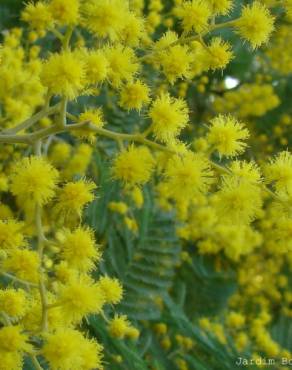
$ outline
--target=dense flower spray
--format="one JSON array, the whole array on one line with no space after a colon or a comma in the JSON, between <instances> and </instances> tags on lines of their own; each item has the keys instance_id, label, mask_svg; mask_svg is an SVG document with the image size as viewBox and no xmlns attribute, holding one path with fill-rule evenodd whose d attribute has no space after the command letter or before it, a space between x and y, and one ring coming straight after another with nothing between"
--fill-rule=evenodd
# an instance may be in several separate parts
<instances>
[{"instance_id":1,"label":"dense flower spray","mask_svg":"<svg viewBox=\"0 0 292 370\"><path fill-rule=\"evenodd\" d=\"M292 261L292 158L285 133L292 120L284 114L275 133L283 148L269 160L252 154L254 136L270 152L265 133L257 136L253 120L282 105L276 91L279 81L273 84L263 76L240 81L231 89L221 77L226 69L232 74L243 50L251 55L271 40L273 48L258 55L251 69L272 68L279 73L290 73L292 62L291 53L279 60L280 51L288 44L292 4L284 0L282 6L287 22L277 28L276 17L272 1L254 1L240 8L231 0L177 0L172 2L133 0L46 0L24 4L20 17L23 27L4 31L0 53L0 143L1 147L0 190L0 370L20 370L28 362L37 369L67 370L116 369L113 364L123 363L123 358L113 355L105 338L109 337L124 356L131 354L132 366L140 363L130 349L143 333L141 355L155 369L160 368L147 352L154 335L167 355L164 366L187 370L195 344L191 338L169 329L164 322L150 323L138 319L135 324L118 305L138 290L123 270L134 265L131 279L141 275L140 288L154 283L146 274L155 271L161 279L172 279L172 273L164 275L164 268L172 263L171 254L166 248L172 239L166 238L161 249L155 252L154 246L159 236L152 235L146 269L141 263L147 228L148 212L140 220L136 215L149 205L149 197L161 212L168 212L175 220L176 234L184 248L175 268L188 264L188 268L197 273L191 254L215 256L218 271L226 266L237 266L237 291L230 300L231 310L224 314L223 325L203 317L199 322L203 331L215 335L225 347L229 344L224 329L232 336L238 352L245 350L253 342L257 352L273 356L282 356L280 347L272 338L267 329L271 313L280 308L276 305L284 296L287 312L291 313L292 294L286 289L288 282L280 272L289 269ZM106 224L95 205L104 201L103 214L109 216L111 221L121 220L114 239L104 228L99 234L96 224ZM130 261L121 257L124 252L121 237L123 231L135 250ZM119 245L119 253L111 262L110 270L104 262L115 243ZM91 331L89 322L97 318L102 322L100 336ZM150 294L157 310L164 311L163 297ZM163 256L167 262L156 267L155 253ZM149 336L142 332L150 327L154 329ZM249 316L247 310L252 304L256 307ZM109 196L105 196L107 186L112 186ZM268 275L265 262L272 265ZM104 162L103 171L95 165ZM162 221L158 232L164 232Z\"/></svg>"}]
</instances>

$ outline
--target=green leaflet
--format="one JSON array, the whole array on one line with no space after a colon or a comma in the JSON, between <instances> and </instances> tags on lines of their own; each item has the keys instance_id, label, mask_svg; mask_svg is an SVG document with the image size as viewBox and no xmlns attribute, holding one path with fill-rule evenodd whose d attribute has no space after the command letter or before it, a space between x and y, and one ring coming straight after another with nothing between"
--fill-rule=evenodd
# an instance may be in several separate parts
<instances>
[{"instance_id":1,"label":"green leaflet","mask_svg":"<svg viewBox=\"0 0 292 370\"><path fill-rule=\"evenodd\" d=\"M161 320L170 324L176 331L192 338L196 342L195 353L188 353L185 359L189 365L190 369L206 370L233 369L235 355L227 352L226 348L214 338L204 336L196 325L190 322L184 312L186 286L179 288L180 296L176 297L179 305L175 303L168 293L172 285L181 248L175 233L175 228L172 215L163 213L153 205L153 195L149 193L148 188L144 189L145 203L142 210L137 211L135 217L139 225L139 236L133 236L124 226L121 216L108 211L107 206L108 202L121 199L116 196L121 194L118 185L112 181L101 156L96 155L96 173L101 175L97 178L99 196L87 210L88 223L97 231L97 237L107 241L102 263L101 272L116 276L122 281L125 291L123 301L116 307L117 311L127 315L132 322L144 320ZM96 318L89 321L91 329L95 331L96 336L102 329L103 342L107 340L111 349L122 355L125 360L137 364L130 370L143 369L144 364L143 359L145 354L150 354L157 368L170 370L175 369L174 362L169 360L152 332L150 336L148 330L143 331L135 349L128 347L128 342L123 342L110 338L104 326L102 320ZM219 275L215 274L200 261L194 261L192 268L192 275L203 281L217 279ZM163 297L164 305L163 310L155 303L157 299ZM125 368L116 364L112 370Z\"/></svg>"},{"instance_id":2,"label":"green leaflet","mask_svg":"<svg viewBox=\"0 0 292 370\"><path fill-rule=\"evenodd\" d=\"M233 370L235 365L236 355L230 351L227 350L226 346L221 344L214 338L208 337L204 335L197 326L191 323L181 308L172 300L170 296L166 294L163 298L169 312L168 321L179 329L180 332L187 336L192 338L198 346L197 353L192 354L193 364L201 361L211 370L222 370L220 369L229 370L227 369ZM197 359L197 355L200 359L200 361Z\"/></svg>"},{"instance_id":3,"label":"green leaflet","mask_svg":"<svg viewBox=\"0 0 292 370\"><path fill-rule=\"evenodd\" d=\"M98 338L102 339L102 343L104 344L105 353L110 357L105 359L105 362L110 359L111 366L110 368L111 370L120 369L124 369L125 364L129 369L142 370L148 370L147 364L141 357L138 352L137 346L133 343L127 343L121 340L110 338L109 336L103 320L96 317L90 317L88 327L90 334ZM123 365L120 365L113 360L113 355L116 354L121 355L123 359Z\"/></svg>"},{"instance_id":4,"label":"green leaflet","mask_svg":"<svg viewBox=\"0 0 292 370\"><path fill-rule=\"evenodd\" d=\"M159 319L160 310L154 301L171 287L176 265L179 259L180 249L179 243L175 233L173 218L171 214L165 214L154 206L153 195L149 193L148 189L144 189L145 201L143 208L134 214L139 226L139 235L135 236L128 231L122 221L122 216L107 211L107 203L112 200L117 200L116 195L120 193L120 188L111 180L109 172L105 175L105 165L99 155L96 159L97 173L102 175L98 180L99 187L98 191L100 195L88 209L88 222L97 232L101 238L105 239L108 243L104 252L102 272L115 275L121 280L125 289L124 299L118 307L119 311L128 315L130 319L147 320Z\"/></svg>"}]
</instances>

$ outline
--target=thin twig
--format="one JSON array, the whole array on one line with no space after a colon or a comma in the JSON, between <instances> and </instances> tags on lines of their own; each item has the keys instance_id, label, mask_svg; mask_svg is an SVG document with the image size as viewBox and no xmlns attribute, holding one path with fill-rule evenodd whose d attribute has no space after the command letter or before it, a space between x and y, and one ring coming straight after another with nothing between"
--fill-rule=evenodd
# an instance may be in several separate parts
<instances>
[{"instance_id":1,"label":"thin twig","mask_svg":"<svg viewBox=\"0 0 292 370\"><path fill-rule=\"evenodd\" d=\"M47 306L48 304L47 299L47 295L44 276L43 270L44 254L44 246L46 239L43 231L42 220L42 208L40 204L36 204L35 211L35 219L37 234L37 245L40 263L39 268L39 290L42 310L41 327L41 331L46 331L48 326L47 321ZM37 140L35 144L35 154L39 156L41 155L41 140Z\"/></svg>"},{"instance_id":2,"label":"thin twig","mask_svg":"<svg viewBox=\"0 0 292 370\"><path fill-rule=\"evenodd\" d=\"M39 286L36 284L22 279L15 277L17 276L11 275L12 274L6 272L0 271L0 275L1 275L16 282L16 283L30 287L34 287L36 288Z\"/></svg>"},{"instance_id":3,"label":"thin twig","mask_svg":"<svg viewBox=\"0 0 292 370\"><path fill-rule=\"evenodd\" d=\"M12 135L29 128L39 121L41 119L47 116L49 116L55 113L59 110L60 105L56 104L55 106L48 108L44 108L40 111L28 119L16 126L2 131L1 134Z\"/></svg>"},{"instance_id":4,"label":"thin twig","mask_svg":"<svg viewBox=\"0 0 292 370\"><path fill-rule=\"evenodd\" d=\"M34 366L37 370L43 370L43 369L38 360L36 356L31 354L30 353L30 357Z\"/></svg>"}]
</instances>

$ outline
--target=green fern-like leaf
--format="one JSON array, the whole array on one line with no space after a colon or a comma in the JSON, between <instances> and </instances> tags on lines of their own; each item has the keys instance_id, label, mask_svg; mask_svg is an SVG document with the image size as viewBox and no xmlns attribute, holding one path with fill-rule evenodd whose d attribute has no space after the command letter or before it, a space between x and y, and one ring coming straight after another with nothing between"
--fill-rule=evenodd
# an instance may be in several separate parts
<instances>
[{"instance_id":1,"label":"green fern-like leaf","mask_svg":"<svg viewBox=\"0 0 292 370\"><path fill-rule=\"evenodd\" d=\"M145 214L141 216L144 223L144 232L137 242L133 256L127 267L127 272L124 279L124 284L126 292L124 299L120 307L122 311L127 313L131 318L140 319L154 319L159 317L160 312L155 303L155 299L163 294L171 287L173 279L175 267L178 261L180 250L177 239L174 232L173 221L171 215L164 215L149 202L145 206L144 212L148 212L145 222Z\"/></svg>"},{"instance_id":2,"label":"green fern-like leaf","mask_svg":"<svg viewBox=\"0 0 292 370\"><path fill-rule=\"evenodd\" d=\"M137 236L130 233L123 224L122 217L108 211L107 205L112 200L119 200L116 195L121 193L118 184L112 181L110 173L106 170L107 166L103 162L101 155L97 155L95 163L96 167L94 172L98 174L96 180L99 186L99 195L97 199L89 208L87 212L87 222L97 231L98 239L104 239L107 243L102 264L101 271L118 277L122 282L125 290L125 294L122 303L118 306L119 311L128 315L130 319L142 320L150 320L157 319L160 315L160 310L155 301L172 286L175 268L179 259L180 249L179 243L175 233L174 222L171 214L166 214L154 206L152 193L151 195L146 188L144 194L145 201L142 209L134 214L139 226L139 232Z\"/></svg>"}]
</instances>

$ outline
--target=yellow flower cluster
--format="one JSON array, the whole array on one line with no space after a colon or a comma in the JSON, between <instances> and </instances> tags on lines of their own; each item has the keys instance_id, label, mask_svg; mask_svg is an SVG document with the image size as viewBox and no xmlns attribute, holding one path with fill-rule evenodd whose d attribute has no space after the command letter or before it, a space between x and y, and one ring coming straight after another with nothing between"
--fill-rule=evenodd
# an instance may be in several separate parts
<instances>
[{"instance_id":1,"label":"yellow flower cluster","mask_svg":"<svg viewBox=\"0 0 292 370\"><path fill-rule=\"evenodd\" d=\"M282 74L289 74L291 70L292 64L292 52L290 40L291 35L289 26L282 24L277 29L271 41L272 41L270 46L266 52L270 59L271 66L277 71L278 71Z\"/></svg>"},{"instance_id":2,"label":"yellow flower cluster","mask_svg":"<svg viewBox=\"0 0 292 370\"><path fill-rule=\"evenodd\" d=\"M155 198L155 206L174 215L181 246L192 246L192 251L183 251L184 261L191 261L191 253L214 255L226 263L237 264L239 291L230 301L230 308L222 325L204 318L200 322L202 329L215 335L223 345L228 345L224 330L229 330L239 351L244 350L252 340L258 351L274 356L281 354L281 346L274 342L267 329L274 303L285 297L287 312L292 301L284 278L272 282L285 267L284 255L290 265L292 261L292 154L286 149L271 158L254 162L249 142L254 129L246 119L261 117L281 104L275 87L267 81L245 81L232 91L225 91L218 81L226 68L237 59L238 50L246 42L250 53L267 44L274 29L275 15L263 1L255 1L242 7L238 18L233 16L234 0L177 0L166 6L163 1L115 0L39 0L25 5L20 16L24 27L5 31L0 52L0 124L0 324L0 370L20 370L26 358L39 370L44 362L51 370L83 370L112 368L106 364L111 355L104 348L107 344L92 338L86 330L90 317L98 317L113 340L139 340L139 331L117 307L127 289L118 278L109 276L104 265L99 269L104 250L109 242L107 232L100 236L92 223L88 226L87 206L94 201L98 203L104 191L99 182L115 183L117 190L104 208L104 213L122 220L129 239L139 237L140 227L135 211L144 207L144 189ZM289 38L289 28L285 25L276 30L271 49L256 60L254 68L261 63L283 73L290 71L290 56L278 59ZM192 339L177 332L174 336L179 355L191 353L195 345ZM165 323L157 323L154 328L162 348L169 350L172 345ZM187 359L174 353L167 356L178 369L188 369ZM247 312L250 301L261 308L258 319L255 308L249 316ZM272 266L270 276L264 268L265 257ZM227 39L221 29L228 29L235 34ZM104 172L96 164L102 161L108 166ZM290 126L291 119L284 116L283 125ZM291 15L290 2L286 2L287 17ZM205 92L210 94L203 103L199 100ZM285 132L280 127L277 131L282 140ZM192 147L193 133L198 133ZM270 56L270 62L262 61Z\"/></svg>"},{"instance_id":3,"label":"yellow flower cluster","mask_svg":"<svg viewBox=\"0 0 292 370\"><path fill-rule=\"evenodd\" d=\"M0 291L0 305L6 327L0 330L8 349L2 357L7 370L19 368L24 353L34 356L32 348L26 344L28 337L25 332L39 333L44 341L42 353L53 368L67 369L71 368L82 369L102 368L102 346L94 341L86 339L80 332L71 328L80 323L83 317L91 313L101 313L105 304L117 304L122 298L123 290L119 280L103 275L96 281L90 276L90 272L101 257L101 252L96 244L93 230L83 226L72 226L71 219L64 218L61 225L51 222L49 231L56 234L48 240L46 236L47 231L42 223L44 207L51 202L51 210L81 217L82 210L87 203L94 199L92 192L96 187L93 183L83 180L72 182L65 182L58 187L58 172L44 157L30 156L15 164L11 170L11 192L16 196L19 207L24 209L28 214L26 221L35 222L35 228L30 235L25 232L24 224L12 218L1 221L1 250L4 254L1 263L1 273L17 285L21 285L22 289L6 288ZM28 242L36 237L38 250L36 252ZM15 319L19 326L11 326ZM15 364L9 365L13 358ZM59 347L62 342L64 347Z\"/></svg>"},{"instance_id":4,"label":"yellow flower cluster","mask_svg":"<svg viewBox=\"0 0 292 370\"><path fill-rule=\"evenodd\" d=\"M226 91L222 97L215 97L213 105L216 112L225 113L232 113L240 118L261 117L271 110L275 108L280 104L280 100L274 90L272 85L268 84L244 84L234 91Z\"/></svg>"}]
</instances>

